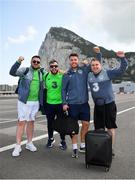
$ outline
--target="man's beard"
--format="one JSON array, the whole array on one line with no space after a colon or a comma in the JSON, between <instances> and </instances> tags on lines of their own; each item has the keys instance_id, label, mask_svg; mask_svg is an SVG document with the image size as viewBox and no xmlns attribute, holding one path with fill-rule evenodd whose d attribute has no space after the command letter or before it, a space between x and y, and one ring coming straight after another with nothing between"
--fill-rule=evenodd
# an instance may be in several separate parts
<instances>
[{"instance_id":1,"label":"man's beard","mask_svg":"<svg viewBox=\"0 0 135 180\"><path fill-rule=\"evenodd\" d=\"M52 71L50 72L53 74L57 74L58 72L58 70L54 72Z\"/></svg>"},{"instance_id":2,"label":"man's beard","mask_svg":"<svg viewBox=\"0 0 135 180\"><path fill-rule=\"evenodd\" d=\"M36 70L40 69L40 67L35 68L35 67L32 66L33 69Z\"/></svg>"}]
</instances>

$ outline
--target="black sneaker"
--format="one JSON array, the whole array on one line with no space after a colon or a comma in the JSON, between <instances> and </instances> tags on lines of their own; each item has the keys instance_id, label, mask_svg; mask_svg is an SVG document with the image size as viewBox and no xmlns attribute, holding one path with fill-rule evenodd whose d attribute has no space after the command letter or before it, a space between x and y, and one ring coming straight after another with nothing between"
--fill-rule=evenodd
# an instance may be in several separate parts
<instances>
[{"instance_id":1,"label":"black sneaker","mask_svg":"<svg viewBox=\"0 0 135 180\"><path fill-rule=\"evenodd\" d=\"M67 149L67 145L65 141L63 140L62 140L59 147L61 148L59 149L66 150Z\"/></svg>"},{"instance_id":2,"label":"black sneaker","mask_svg":"<svg viewBox=\"0 0 135 180\"><path fill-rule=\"evenodd\" d=\"M78 158L79 157L78 154L78 149L73 149L72 156L72 158Z\"/></svg>"},{"instance_id":3,"label":"black sneaker","mask_svg":"<svg viewBox=\"0 0 135 180\"><path fill-rule=\"evenodd\" d=\"M48 141L46 145L47 148L52 148L54 143L55 143L55 139L53 138L49 139L48 140Z\"/></svg>"},{"instance_id":4,"label":"black sneaker","mask_svg":"<svg viewBox=\"0 0 135 180\"><path fill-rule=\"evenodd\" d=\"M84 153L85 153L85 147L80 147L79 152Z\"/></svg>"}]
</instances>

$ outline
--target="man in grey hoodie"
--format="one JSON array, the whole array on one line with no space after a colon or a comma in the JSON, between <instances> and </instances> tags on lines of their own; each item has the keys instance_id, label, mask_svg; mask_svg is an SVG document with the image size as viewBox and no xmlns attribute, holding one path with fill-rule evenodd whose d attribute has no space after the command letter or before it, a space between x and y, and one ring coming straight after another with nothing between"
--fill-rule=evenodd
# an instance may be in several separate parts
<instances>
[{"instance_id":1,"label":"man in grey hoodie","mask_svg":"<svg viewBox=\"0 0 135 180\"><path fill-rule=\"evenodd\" d=\"M114 146L115 138L115 129L117 128L116 121L117 107L116 109L115 99L112 86L112 79L117 77L123 74L126 70L128 65L127 60L125 57L125 53L121 51L118 51L116 54L117 57L120 61L120 66L116 68L112 69L104 69L101 63L98 59L94 58L92 59L91 64L91 71L93 71L88 74L88 83L90 87L91 91L91 94L95 105L94 106L94 123L95 129L107 128L108 132L112 135L112 146ZM112 154L114 157L114 152Z\"/></svg>"}]
</instances>

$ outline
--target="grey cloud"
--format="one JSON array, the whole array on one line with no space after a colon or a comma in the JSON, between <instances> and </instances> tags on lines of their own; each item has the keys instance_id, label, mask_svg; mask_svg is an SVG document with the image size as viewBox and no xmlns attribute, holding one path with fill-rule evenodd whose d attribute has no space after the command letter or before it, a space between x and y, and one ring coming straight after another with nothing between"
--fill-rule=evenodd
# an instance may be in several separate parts
<instances>
[{"instance_id":1,"label":"grey cloud","mask_svg":"<svg viewBox=\"0 0 135 180\"><path fill-rule=\"evenodd\" d=\"M118 0L120 1L112 0L108 1L104 0L102 5L104 8L103 17L102 21L103 19L102 25L111 38L115 38L113 39L123 43L133 43L131 42L135 41L135 0Z\"/></svg>"}]
</instances>

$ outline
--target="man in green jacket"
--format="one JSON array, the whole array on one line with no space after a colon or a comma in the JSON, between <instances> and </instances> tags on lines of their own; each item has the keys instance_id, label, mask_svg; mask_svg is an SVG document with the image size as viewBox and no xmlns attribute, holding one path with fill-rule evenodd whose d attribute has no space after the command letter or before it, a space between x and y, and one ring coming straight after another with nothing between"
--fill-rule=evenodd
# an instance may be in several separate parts
<instances>
[{"instance_id":1,"label":"man in green jacket","mask_svg":"<svg viewBox=\"0 0 135 180\"><path fill-rule=\"evenodd\" d=\"M50 72L46 75L44 76L45 86L47 90L47 97L46 114L47 119L48 137L48 141L46 145L47 148L52 148L55 141L54 137L53 136L53 123L55 116L56 116L63 113L62 97L61 94L62 84L62 80L63 74L59 72L58 62L55 60L53 60L49 62L49 66ZM67 147L65 140L65 135L61 134L60 135L61 140L60 145L60 149L65 150Z\"/></svg>"}]
</instances>

